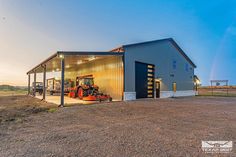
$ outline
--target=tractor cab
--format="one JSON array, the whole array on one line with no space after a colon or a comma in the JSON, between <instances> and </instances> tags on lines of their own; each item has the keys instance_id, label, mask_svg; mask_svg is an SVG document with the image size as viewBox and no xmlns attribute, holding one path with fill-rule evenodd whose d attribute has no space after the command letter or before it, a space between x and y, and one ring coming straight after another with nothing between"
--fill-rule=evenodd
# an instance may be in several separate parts
<instances>
[{"instance_id":1,"label":"tractor cab","mask_svg":"<svg viewBox=\"0 0 236 157\"><path fill-rule=\"evenodd\" d=\"M89 88L91 93L91 91L95 92L95 90L98 90L98 86L94 85L94 79L92 75L84 75L86 76L81 76L76 78L76 86L78 89L78 91L80 87L81 88L84 90L88 90ZM88 94L90 94L89 92Z\"/></svg>"},{"instance_id":2,"label":"tractor cab","mask_svg":"<svg viewBox=\"0 0 236 157\"><path fill-rule=\"evenodd\" d=\"M89 86L93 86L94 84L94 77L93 79L92 75L87 75L89 76L77 77L76 80L76 86L80 86L84 85Z\"/></svg>"}]
</instances>

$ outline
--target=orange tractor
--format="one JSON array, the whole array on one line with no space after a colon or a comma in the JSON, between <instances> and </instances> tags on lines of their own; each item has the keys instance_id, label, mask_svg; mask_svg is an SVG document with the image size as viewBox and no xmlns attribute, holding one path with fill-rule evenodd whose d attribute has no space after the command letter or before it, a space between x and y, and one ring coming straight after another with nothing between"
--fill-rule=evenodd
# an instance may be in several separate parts
<instances>
[{"instance_id":1,"label":"orange tractor","mask_svg":"<svg viewBox=\"0 0 236 157\"><path fill-rule=\"evenodd\" d=\"M70 97L75 98L77 97L82 100L89 101L106 101L104 100L112 101L112 99L109 95L101 93L97 90L100 88L96 85L94 85L94 79L92 75L84 75L86 76L81 76L76 78L76 85L75 87L70 89L69 96Z\"/></svg>"}]
</instances>

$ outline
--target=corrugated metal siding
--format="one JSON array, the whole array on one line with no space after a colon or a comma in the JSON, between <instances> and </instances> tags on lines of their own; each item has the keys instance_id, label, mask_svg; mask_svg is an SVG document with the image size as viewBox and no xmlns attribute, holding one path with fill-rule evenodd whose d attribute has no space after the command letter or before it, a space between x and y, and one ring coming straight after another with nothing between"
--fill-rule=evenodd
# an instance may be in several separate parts
<instances>
[{"instance_id":1,"label":"corrugated metal siding","mask_svg":"<svg viewBox=\"0 0 236 157\"><path fill-rule=\"evenodd\" d=\"M135 82L129 81L135 79L135 61L147 63L155 65L155 78L161 78L161 91L172 91L172 83L175 82L177 83L177 90L192 90L194 86L193 82L194 68L189 63L189 69L190 67L193 69L186 71L185 68L185 64L189 62L178 52L178 50L169 42L162 42L158 43L152 43L127 47L125 50L125 92L135 92ZM173 68L173 61L176 60L176 69Z\"/></svg>"},{"instance_id":2,"label":"corrugated metal siding","mask_svg":"<svg viewBox=\"0 0 236 157\"><path fill-rule=\"evenodd\" d=\"M120 56L110 56L104 58L88 62L80 65L76 65L78 70L74 71L66 71L66 78L69 78L75 80L76 76L90 75L92 74L93 75L95 84L99 86L99 91L104 93L105 94L109 94L112 96L113 100L122 100L123 92L123 64L122 57Z\"/></svg>"}]
</instances>

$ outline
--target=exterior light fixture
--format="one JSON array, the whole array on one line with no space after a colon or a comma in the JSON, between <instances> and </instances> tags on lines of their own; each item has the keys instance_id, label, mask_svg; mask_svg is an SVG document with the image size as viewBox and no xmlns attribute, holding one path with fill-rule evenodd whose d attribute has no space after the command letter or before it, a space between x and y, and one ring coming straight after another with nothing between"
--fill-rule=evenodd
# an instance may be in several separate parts
<instances>
[{"instance_id":1,"label":"exterior light fixture","mask_svg":"<svg viewBox=\"0 0 236 157\"><path fill-rule=\"evenodd\" d=\"M61 54L60 53L59 58L64 58L64 55Z\"/></svg>"},{"instance_id":2,"label":"exterior light fixture","mask_svg":"<svg viewBox=\"0 0 236 157\"><path fill-rule=\"evenodd\" d=\"M78 59L77 64L81 64L82 62L83 61L79 60Z\"/></svg>"},{"instance_id":3,"label":"exterior light fixture","mask_svg":"<svg viewBox=\"0 0 236 157\"><path fill-rule=\"evenodd\" d=\"M201 84L200 80L196 80L196 82L198 85Z\"/></svg>"},{"instance_id":4,"label":"exterior light fixture","mask_svg":"<svg viewBox=\"0 0 236 157\"><path fill-rule=\"evenodd\" d=\"M162 81L162 78L156 78L155 81Z\"/></svg>"},{"instance_id":5,"label":"exterior light fixture","mask_svg":"<svg viewBox=\"0 0 236 157\"><path fill-rule=\"evenodd\" d=\"M94 57L96 56L93 56L89 58L89 61L91 61L97 58Z\"/></svg>"},{"instance_id":6,"label":"exterior light fixture","mask_svg":"<svg viewBox=\"0 0 236 157\"><path fill-rule=\"evenodd\" d=\"M201 84L201 80L195 75L193 77L194 79L193 80L195 84L200 85Z\"/></svg>"}]
</instances>

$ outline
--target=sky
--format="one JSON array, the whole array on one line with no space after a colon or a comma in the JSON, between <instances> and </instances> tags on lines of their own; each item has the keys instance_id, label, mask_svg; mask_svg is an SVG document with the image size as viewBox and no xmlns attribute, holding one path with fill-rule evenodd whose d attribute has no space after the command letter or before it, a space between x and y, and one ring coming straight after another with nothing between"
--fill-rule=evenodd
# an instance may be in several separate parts
<instances>
[{"instance_id":1,"label":"sky","mask_svg":"<svg viewBox=\"0 0 236 157\"><path fill-rule=\"evenodd\" d=\"M195 73L200 78L203 85L209 85L210 79L225 79L229 80L229 84L236 84L236 0L211 0L207 1L203 0L194 1L186 0L0 0L0 84L23 85L27 85L27 77L26 72L40 62L59 50L77 50L100 51L109 50L119 45L166 38L173 38L197 66Z\"/></svg>"}]
</instances>

